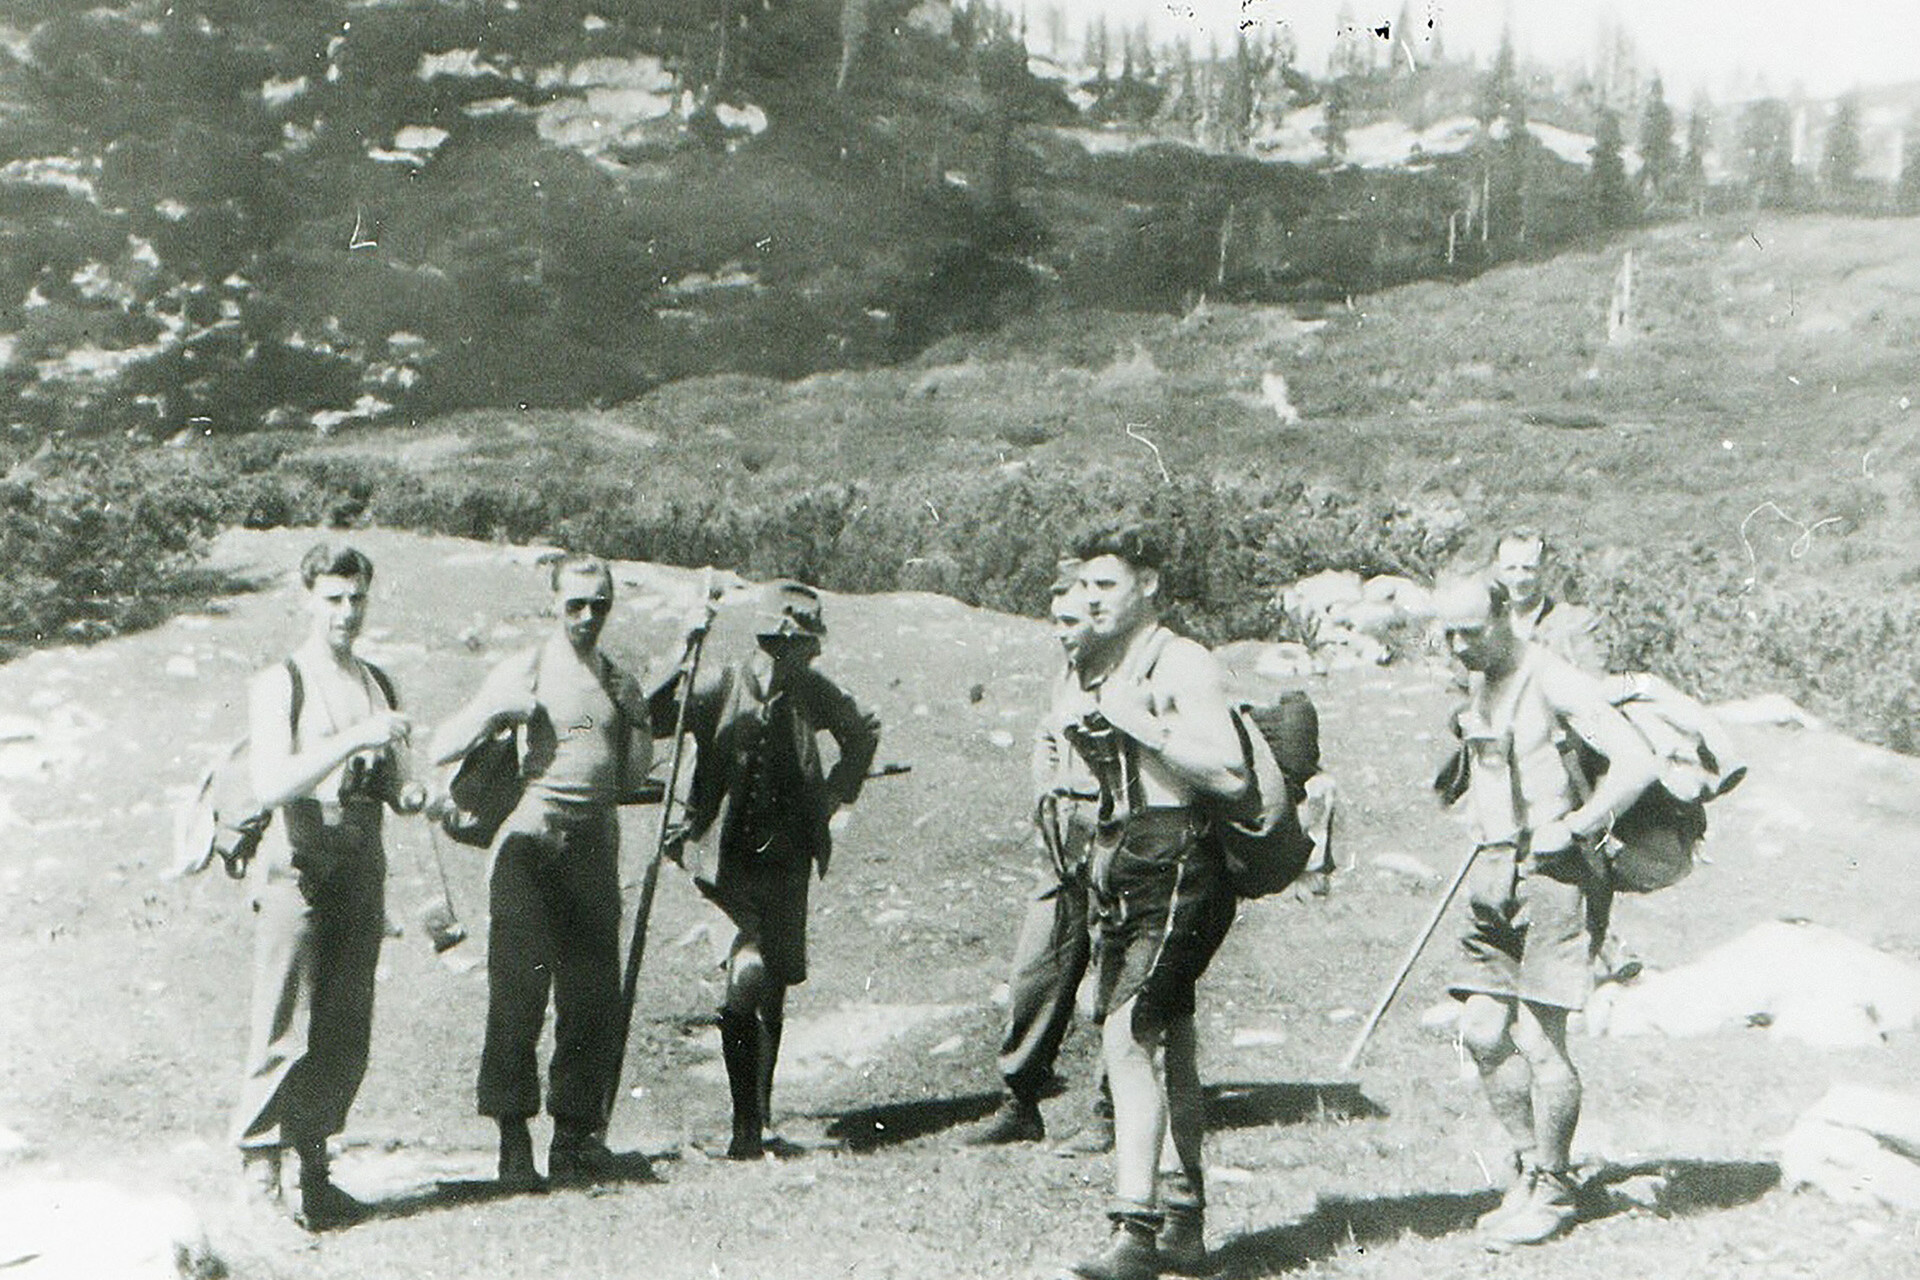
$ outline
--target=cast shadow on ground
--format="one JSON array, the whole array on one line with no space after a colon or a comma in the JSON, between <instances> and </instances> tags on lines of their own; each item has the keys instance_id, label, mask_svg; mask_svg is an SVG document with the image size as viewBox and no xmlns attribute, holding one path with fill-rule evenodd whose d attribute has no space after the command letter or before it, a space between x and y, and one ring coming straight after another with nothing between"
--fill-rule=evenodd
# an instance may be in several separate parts
<instances>
[{"instance_id":1,"label":"cast shadow on ground","mask_svg":"<svg viewBox=\"0 0 1920 1280\"><path fill-rule=\"evenodd\" d=\"M935 1098L887 1103L851 1110L831 1116L825 1130L826 1137L840 1142L847 1151L858 1153L880 1149L978 1121L994 1111L1002 1099L999 1092L984 1092L948 1098Z\"/></svg>"},{"instance_id":2,"label":"cast shadow on ground","mask_svg":"<svg viewBox=\"0 0 1920 1280\"><path fill-rule=\"evenodd\" d=\"M1410 1233L1431 1239L1470 1230L1480 1216L1499 1204L1500 1191L1487 1189L1469 1193L1427 1193L1368 1200L1323 1196L1310 1214L1298 1221L1243 1235L1225 1242L1214 1255L1215 1270L1227 1277L1273 1276L1304 1269L1345 1249L1392 1241ZM1744 1205L1760 1198L1779 1184L1779 1166L1764 1162L1720 1162L1689 1160L1658 1160L1603 1168L1592 1176L1582 1197L1580 1220L1584 1224L1641 1208L1666 1216L1683 1216ZM1646 1183L1630 1194L1621 1188L1638 1180Z\"/></svg>"},{"instance_id":3,"label":"cast shadow on ground","mask_svg":"<svg viewBox=\"0 0 1920 1280\"><path fill-rule=\"evenodd\" d=\"M1206 1127L1210 1131L1384 1118L1390 1113L1383 1106L1364 1095L1356 1083L1248 1082L1205 1085Z\"/></svg>"},{"instance_id":4,"label":"cast shadow on ground","mask_svg":"<svg viewBox=\"0 0 1920 1280\"><path fill-rule=\"evenodd\" d=\"M1385 1117L1387 1110L1364 1096L1354 1084L1253 1082L1212 1085L1205 1088L1208 1130L1217 1130ZM997 1091L950 1097L884 1103L829 1116L824 1135L854 1153L881 1149L975 1122L992 1113L1002 1098Z\"/></svg>"},{"instance_id":5,"label":"cast shadow on ground","mask_svg":"<svg viewBox=\"0 0 1920 1280\"><path fill-rule=\"evenodd\" d=\"M602 1180L591 1187L563 1188L534 1192L506 1189L493 1179L443 1179L365 1202L369 1210L366 1221L403 1219L448 1209L470 1206L528 1195L592 1194L595 1190L620 1186L640 1186L663 1181L656 1169L666 1156L656 1155L649 1158L638 1152L621 1152L622 1157L630 1158L631 1167L620 1176Z\"/></svg>"}]
</instances>

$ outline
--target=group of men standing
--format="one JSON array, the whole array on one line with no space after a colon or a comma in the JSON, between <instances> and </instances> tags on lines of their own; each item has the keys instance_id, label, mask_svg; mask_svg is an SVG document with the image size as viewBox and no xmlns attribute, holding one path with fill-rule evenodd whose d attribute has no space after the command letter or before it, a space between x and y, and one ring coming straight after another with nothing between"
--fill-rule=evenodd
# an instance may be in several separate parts
<instances>
[{"instance_id":1,"label":"group of men standing","mask_svg":"<svg viewBox=\"0 0 1920 1280\"><path fill-rule=\"evenodd\" d=\"M566 555L550 567L555 627L542 642L495 665L473 697L433 734L432 761L449 766L502 733L515 736L522 792L492 841L488 874L488 1010L477 1085L478 1111L499 1125L499 1183L511 1191L651 1177L644 1155L612 1152L604 1142L628 1025L621 977L618 807L649 774L655 737L683 726L697 745L685 819L663 834L663 851L678 858L686 842L717 831L718 871L698 884L735 925L720 1023L734 1108L729 1158L760 1156L787 988L805 979L807 881L828 864L832 813L857 797L878 744L879 722L811 665L825 633L818 594L798 582L769 583L754 599L756 650L699 672L689 663L652 694L598 647L615 598L610 566L594 556ZM300 563L310 633L287 661L264 671L250 686L250 767L256 797L279 813L249 874L256 925L250 1046L234 1127L250 1196L288 1209L310 1229L348 1225L368 1210L330 1180L326 1140L341 1130L366 1068L377 957L385 925L383 809L409 814L440 808L410 766L411 726L386 675L355 654L374 567L357 549L319 544ZM537 1048L550 1003L555 1022L544 1104L554 1123L544 1176L537 1168L530 1123L543 1107ZM299 1159L298 1200L285 1199L281 1164L288 1149ZM816 733L833 737L839 758L824 772Z\"/></svg>"},{"instance_id":2,"label":"group of men standing","mask_svg":"<svg viewBox=\"0 0 1920 1280\"><path fill-rule=\"evenodd\" d=\"M504 660L433 737L430 757L447 765L503 732L517 735L526 790L494 840L489 871L488 1014L478 1082L478 1110L499 1124L499 1179L513 1189L648 1176L643 1157L610 1152L604 1138L623 1046L617 807L652 764L654 740L684 726L697 750L684 819L662 831L666 857L717 833L717 867L695 882L734 924L719 1025L733 1108L729 1158L761 1156L788 987L805 980L808 884L828 867L832 813L858 797L878 745L878 720L812 665L825 633L818 594L798 582L771 583L757 595L756 649L701 672L687 664L652 692L598 650L615 588L605 561L570 555L552 565L556 629L537 647ZM987 1144L1041 1139L1040 1103L1088 970L1101 1043L1101 1101L1075 1146L1114 1153L1109 1239L1069 1269L1088 1280L1205 1273L1204 1106L1197 1065L1195 987L1230 928L1238 907L1213 825L1258 786L1217 659L1160 623L1162 551L1147 528L1115 525L1077 539L1053 586L1052 621L1064 658L1035 738L1033 819L1049 865L1020 932L1000 1063L1007 1099L969 1138ZM1482 1227L1494 1248L1540 1242L1566 1228L1576 1212L1570 1149L1581 1085L1567 1050L1567 1019L1589 993L1609 895L1591 848L1655 775L1648 747L1560 645L1591 638L1578 610L1557 611L1538 588L1545 541L1529 533L1503 539L1491 570L1440 586L1436 620L1468 677L1456 720L1466 812L1477 850L1459 976L1460 1034L1514 1148L1514 1178ZM325 1139L340 1130L365 1068L375 964L384 917L380 811L433 808L407 763L411 726L385 676L354 655L373 567L358 551L321 545L300 566L313 626L296 653L251 686L252 771L259 798L287 815L253 872L257 930L253 1039L235 1130L255 1192L278 1200L282 1151L298 1155L301 1217L313 1228L353 1221L365 1210L329 1180ZM545 1177L537 1170L530 1126L543 1101L535 1052L550 1000L556 1037L544 1101L554 1123ZM1570 728L1610 764L1590 790L1570 777L1559 743ZM825 769L818 733L832 737L838 758Z\"/></svg>"}]
</instances>

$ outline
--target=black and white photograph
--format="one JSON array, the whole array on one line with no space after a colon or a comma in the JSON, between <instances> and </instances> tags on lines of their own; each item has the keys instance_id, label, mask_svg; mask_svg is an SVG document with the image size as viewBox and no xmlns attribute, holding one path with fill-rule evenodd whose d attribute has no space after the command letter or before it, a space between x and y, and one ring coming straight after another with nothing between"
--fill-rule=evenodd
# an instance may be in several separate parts
<instances>
[{"instance_id":1,"label":"black and white photograph","mask_svg":"<svg viewBox=\"0 0 1920 1280\"><path fill-rule=\"evenodd\" d=\"M0 1L0 1272L13 1280L1151 1280L1163 1276L1364 1280L1908 1280L1920 1254L1920 13L1910 0L194 0Z\"/></svg>"}]
</instances>

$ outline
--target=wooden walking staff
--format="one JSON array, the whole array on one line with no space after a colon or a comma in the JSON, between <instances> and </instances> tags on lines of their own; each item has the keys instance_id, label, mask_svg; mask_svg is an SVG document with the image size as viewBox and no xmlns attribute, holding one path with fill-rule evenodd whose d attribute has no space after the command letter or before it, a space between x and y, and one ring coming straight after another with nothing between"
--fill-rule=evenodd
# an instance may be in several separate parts
<instances>
[{"instance_id":1,"label":"wooden walking staff","mask_svg":"<svg viewBox=\"0 0 1920 1280\"><path fill-rule=\"evenodd\" d=\"M1444 918L1454 898L1467 877L1482 847L1476 844L1469 852L1449 882L1420 933L1416 938L1338 1066L1343 1075L1354 1070L1364 1049L1409 975L1414 965Z\"/></svg>"},{"instance_id":2,"label":"wooden walking staff","mask_svg":"<svg viewBox=\"0 0 1920 1280\"><path fill-rule=\"evenodd\" d=\"M688 633L676 676L681 682L675 708L671 762L662 798L661 820L656 846L642 878L631 941L626 959L614 1062L608 1078L608 1094L601 1114L610 1119L619 1090L651 910L672 827L671 816L684 757L688 709L704 644L715 617L717 592L710 570L702 579L703 612L700 620Z\"/></svg>"}]
</instances>

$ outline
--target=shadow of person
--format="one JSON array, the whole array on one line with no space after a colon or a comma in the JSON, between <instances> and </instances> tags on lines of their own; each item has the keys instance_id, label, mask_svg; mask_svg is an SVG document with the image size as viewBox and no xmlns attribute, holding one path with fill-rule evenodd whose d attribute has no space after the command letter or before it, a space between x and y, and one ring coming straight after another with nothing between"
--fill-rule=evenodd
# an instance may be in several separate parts
<instances>
[{"instance_id":1,"label":"shadow of person","mask_svg":"<svg viewBox=\"0 0 1920 1280\"><path fill-rule=\"evenodd\" d=\"M961 1096L885 1103L832 1115L824 1134L852 1153L877 1150L980 1120L1000 1105L1001 1093L985 1092Z\"/></svg>"},{"instance_id":2,"label":"shadow of person","mask_svg":"<svg viewBox=\"0 0 1920 1280\"><path fill-rule=\"evenodd\" d=\"M1308 1215L1298 1221L1242 1235L1223 1243L1213 1255L1214 1270L1231 1277L1273 1276L1300 1270L1352 1246L1386 1242L1411 1233L1430 1240L1470 1229L1501 1200L1499 1190L1485 1189L1468 1193L1439 1192L1373 1199L1322 1196ZM1664 1216L1681 1216L1737 1207L1757 1200L1779 1184L1779 1166L1765 1162L1719 1162L1685 1159L1660 1159L1621 1165L1606 1165L1588 1176L1580 1194L1578 1223L1591 1222L1627 1212L1647 1209Z\"/></svg>"},{"instance_id":3,"label":"shadow of person","mask_svg":"<svg viewBox=\"0 0 1920 1280\"><path fill-rule=\"evenodd\" d=\"M528 1195L565 1194L571 1191L594 1192L616 1187L652 1184L664 1182L656 1166L662 1161L678 1158L677 1151L651 1154L636 1151L616 1153L613 1165L597 1171L592 1180L575 1180L551 1186L543 1181L537 1188L511 1186L490 1178L441 1178L407 1187L379 1197L362 1199L367 1211L363 1221L402 1219L449 1209L471 1206Z\"/></svg>"},{"instance_id":4,"label":"shadow of person","mask_svg":"<svg viewBox=\"0 0 1920 1280\"><path fill-rule=\"evenodd\" d=\"M1356 1083L1265 1082L1217 1083L1205 1086L1206 1126L1209 1131L1243 1128L1385 1118L1389 1114L1386 1108L1364 1095Z\"/></svg>"}]
</instances>

